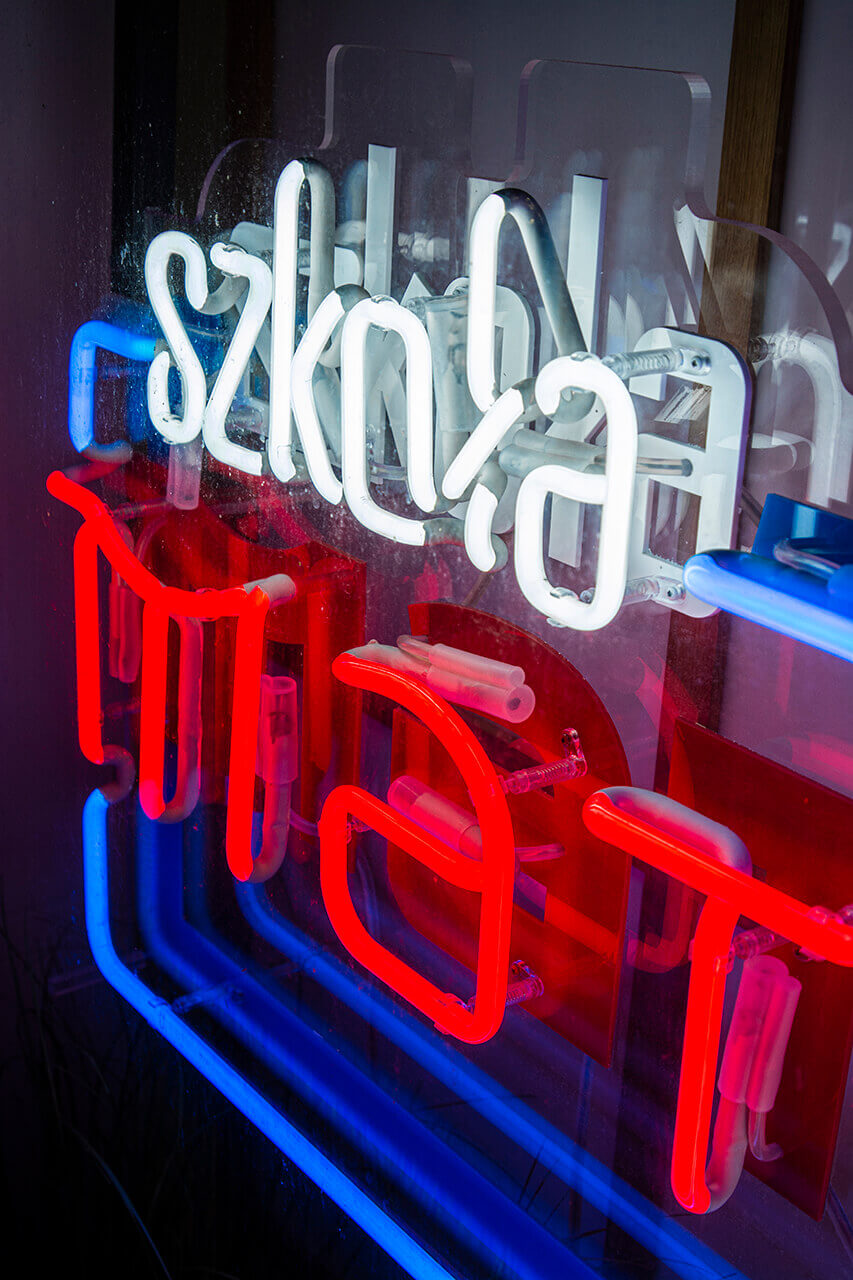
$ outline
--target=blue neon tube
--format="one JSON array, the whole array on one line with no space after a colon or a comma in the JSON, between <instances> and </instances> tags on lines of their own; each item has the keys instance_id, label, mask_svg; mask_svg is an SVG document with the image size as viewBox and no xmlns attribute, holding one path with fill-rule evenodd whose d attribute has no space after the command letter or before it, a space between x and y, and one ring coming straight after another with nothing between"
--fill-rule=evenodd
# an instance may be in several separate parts
<instances>
[{"instance_id":1,"label":"blue neon tube","mask_svg":"<svg viewBox=\"0 0 853 1280\"><path fill-rule=\"evenodd\" d=\"M847 660L853 660L853 617L844 604L838 612L832 607L833 601L825 583L812 575L758 555L734 551L713 551L693 555L684 566L684 582L687 589L698 598L743 618Z\"/></svg>"},{"instance_id":2,"label":"blue neon tube","mask_svg":"<svg viewBox=\"0 0 853 1280\"><path fill-rule=\"evenodd\" d=\"M534 1280L551 1273L589 1278L588 1268L433 1134L285 1006L221 948L186 922L182 911L183 882L180 829L152 822L139 815L139 912L146 946L158 964L185 986L215 995L210 1010L280 1076L286 1078L368 1151L375 1162L406 1178L412 1190L437 1206L453 1206L444 1212L509 1266L513 1275ZM228 990L239 986L240 1003L228 1004Z\"/></svg>"},{"instance_id":3,"label":"blue neon tube","mask_svg":"<svg viewBox=\"0 0 853 1280\"><path fill-rule=\"evenodd\" d=\"M69 363L69 395L68 428L71 443L79 453L94 443L94 401L97 376L96 353L98 348L140 362L150 362L155 356L156 340L154 336L132 332L107 322L93 320L85 323L77 330L72 340Z\"/></svg>"},{"instance_id":4,"label":"blue neon tube","mask_svg":"<svg viewBox=\"0 0 853 1280\"><path fill-rule=\"evenodd\" d=\"M356 982L350 970L335 957L319 948L272 907L263 885L235 885L239 904L249 924L278 950L420 1064L519 1146L538 1158L586 1200L651 1252L666 1257L666 1265L686 1280L748 1280L742 1274L594 1158L444 1042L437 1039L382 992Z\"/></svg>"},{"instance_id":5,"label":"blue neon tube","mask_svg":"<svg viewBox=\"0 0 853 1280\"><path fill-rule=\"evenodd\" d=\"M224 952L185 921L182 910L183 879L179 829L160 826L140 816L139 906L146 943L156 961L183 984L218 996L211 1007L217 1018L240 1036L278 1075L289 1079L366 1149L375 1161L404 1176L421 1199L431 1202L510 1268L511 1275L532 1280L551 1274L588 1280L594 1273L506 1197L309 1027ZM375 1229L356 1219L390 1253L399 1260ZM240 1001L229 1004L227 991L239 987ZM402 1262L414 1276L426 1274ZM193 996L176 1004L189 1007ZM239 1099L231 1098L247 1114Z\"/></svg>"},{"instance_id":6,"label":"blue neon tube","mask_svg":"<svg viewBox=\"0 0 853 1280\"><path fill-rule=\"evenodd\" d=\"M121 962L114 948L110 932L106 817L109 805L98 788L88 796L83 815L85 913L88 936L94 960L106 979L145 1019L290 1159L302 1169L337 1205L385 1249L390 1256L418 1280L453 1280L450 1274L311 1143L201 1037L191 1030L162 998L157 996Z\"/></svg>"}]
</instances>

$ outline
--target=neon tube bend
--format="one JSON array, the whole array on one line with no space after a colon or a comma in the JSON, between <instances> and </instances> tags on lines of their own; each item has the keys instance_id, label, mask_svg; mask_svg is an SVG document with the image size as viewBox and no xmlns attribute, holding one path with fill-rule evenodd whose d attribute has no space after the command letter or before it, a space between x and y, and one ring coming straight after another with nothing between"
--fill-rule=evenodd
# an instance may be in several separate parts
<instances>
[{"instance_id":1,"label":"neon tube bend","mask_svg":"<svg viewBox=\"0 0 853 1280\"><path fill-rule=\"evenodd\" d=\"M585 351L586 346L544 213L533 197L519 189L507 187L488 195L477 210L470 230L470 269L467 354L467 375L472 398L483 413L498 399L494 344L495 295L499 240L503 222L508 216L515 222L523 241L553 334L558 356ZM592 396L578 397L577 416L582 416L592 405Z\"/></svg>"},{"instance_id":2,"label":"neon tube bend","mask_svg":"<svg viewBox=\"0 0 853 1280\"><path fill-rule=\"evenodd\" d=\"M848 612L833 610L833 599L824 582L811 575L755 554L728 550L714 550L693 555L684 566L684 583L689 592L703 601L755 623L849 661L853 660L853 623Z\"/></svg>"},{"instance_id":3,"label":"neon tube bend","mask_svg":"<svg viewBox=\"0 0 853 1280\"><path fill-rule=\"evenodd\" d=\"M93 763L103 763L98 576L98 549L102 550L114 570L143 601L142 703L140 717L140 798L146 812L155 819L164 813L162 746L165 732L168 627L170 617L187 622L232 617L237 619L229 763L229 800L225 850L230 870L240 880L252 875L251 828L255 778L255 762L265 628L268 611L297 594L294 582L283 574L225 589L193 591L164 585L130 550L108 507L94 494L56 470L47 477L47 491L85 516L75 541L75 613L77 664L78 727L81 750ZM190 681L187 682L187 706L192 702Z\"/></svg>"},{"instance_id":4,"label":"neon tube bend","mask_svg":"<svg viewBox=\"0 0 853 1280\"><path fill-rule=\"evenodd\" d=\"M93 320L85 323L77 329L72 340L69 363L69 394L68 429L71 442L78 452L90 451L94 445L94 399L97 376L96 353L98 348L129 359L147 363L154 359L156 348L156 337L149 335L135 333L106 322ZM114 446L98 446L99 452L114 451L126 448L123 444Z\"/></svg>"},{"instance_id":5,"label":"neon tube bend","mask_svg":"<svg viewBox=\"0 0 853 1280\"><path fill-rule=\"evenodd\" d=\"M729 953L738 919L743 915L828 961L847 967L853 966L853 929L839 919L816 915L815 908L745 873L744 845L733 833L667 797L630 787L613 787L595 793L585 801L583 814L586 827L600 838L672 876L706 896L694 936L671 1167L671 1184L677 1200L693 1213L708 1213L714 1198L705 1178L714 1090L714 1078L719 1050ZM731 1141L739 1141L735 1126L731 1127Z\"/></svg>"}]
</instances>

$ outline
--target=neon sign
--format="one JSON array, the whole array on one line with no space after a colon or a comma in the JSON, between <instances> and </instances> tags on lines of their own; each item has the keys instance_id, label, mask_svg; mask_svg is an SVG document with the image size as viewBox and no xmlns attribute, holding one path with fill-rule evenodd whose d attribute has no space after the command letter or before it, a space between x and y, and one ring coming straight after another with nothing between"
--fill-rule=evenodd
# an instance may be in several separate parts
<instances>
[{"instance_id":1,"label":"neon sign","mask_svg":"<svg viewBox=\"0 0 853 1280\"><path fill-rule=\"evenodd\" d=\"M474 861L357 787L338 787L326 800L320 821L322 893L334 929L351 954L445 1031L466 1042L477 1043L493 1037L503 1021L506 999L516 849L508 807L497 774L471 731L445 702L407 674L343 654L333 665L338 678L356 686L389 696L411 709L451 751L465 778L483 835L483 859ZM447 880L482 896L474 1009L470 1011L459 998L436 990L435 986L372 939L358 919L347 890L347 816L357 816Z\"/></svg>"},{"instance_id":2,"label":"neon sign","mask_svg":"<svg viewBox=\"0 0 853 1280\"><path fill-rule=\"evenodd\" d=\"M182 623L181 702L179 729L182 762L191 755L189 720L200 677L200 652L188 657L188 646L200 646L197 621L229 617L236 618L237 626L231 729L228 833L226 839L228 863L237 878L246 879L252 874L251 824L260 702L264 629L269 609L294 597L296 586L286 575L276 575L261 582L224 590L192 592L165 586L130 551L104 504L90 491L56 471L47 479L50 493L77 509L85 517L74 547L78 722L81 751L92 763L106 763L102 734L103 712L101 694L98 583L98 550L102 552L144 604L142 626L142 709L140 729L140 803L150 818L177 817L175 799L180 807L180 817L185 816L186 773L179 783L179 794L166 804L163 787L163 761L167 666L168 625L170 617ZM198 752L198 734L193 743Z\"/></svg>"},{"instance_id":3,"label":"neon sign","mask_svg":"<svg viewBox=\"0 0 853 1280\"><path fill-rule=\"evenodd\" d=\"M662 1232L676 1272L718 1277L723 1271L608 1171L592 1176L593 1158L500 1090L530 1062L567 1073L618 1064L623 964L677 1006L680 964L692 963L676 1112L654 1122L673 1129L671 1188L691 1214L720 1208L747 1167L802 1207L803 1194L784 1185L801 1154L778 1125L792 1074L811 1071L797 1037L814 1016L813 986L792 943L827 970L853 967L850 912L820 886L752 876L751 851L764 872L765 850L739 809L710 824L716 805L681 781L690 809L630 782L666 787L641 750L669 769L681 725L703 719L663 655L645 647L666 617L639 626L640 653L630 652L624 616L614 649L562 635L553 646L512 624L513 589L554 626L591 633L611 625L627 601L643 600L699 620L721 602L681 573L684 531L700 556L734 544L751 394L746 362L726 343L691 330L687 312L632 314L623 348L594 336L595 286L602 269L605 180L574 175L570 235L574 261L563 267L544 210L527 192L471 179L465 245L415 230L395 236L393 182L383 188L381 237L402 251L378 261L375 234L347 223L347 177L337 198L329 167L310 159L287 163L275 186L273 226L242 222L208 249L185 231L164 231L147 249L144 278L162 339L96 320L80 329L71 350L69 425L88 480L104 477L103 499L59 472L48 489L84 517L74 548L80 748L118 775L86 804L87 907L99 963L132 1002L284 1149L293 1150L416 1275L443 1274L291 1131L120 964L109 936L106 891L107 802L132 801L142 933L158 966L186 990L187 1008L243 973L227 937L220 949L188 924L205 916L183 871L204 836L204 873L246 926L324 990L319 1014L308 1002L267 1040L258 1032L275 1001L247 976L247 1009L216 1011L228 1030L262 1044L262 1061L298 1080L302 1049L338 1029L327 1000L338 1002L452 1090L526 1153L539 1152L603 1212L652 1248ZM139 450L95 443L94 411L98 347L147 366L135 379L154 431ZM103 688L100 556L109 564L109 667L126 691L121 747L105 727L116 708ZM486 1191L465 1189L464 1164L454 1161L454 1196L484 1240L502 1236ZM829 1115L803 1186L819 1213L838 1123ZM358 1076L350 1065L323 1103L359 1129ZM521 272L541 306L499 280L501 248L519 232ZM392 1165L417 1125L395 1126L366 1126L381 1158ZM833 1086L849 1058L842 1015L825 1076ZM595 579L585 591L560 587L556 560ZM493 593L493 613L474 608L485 578L513 564ZM440 1142L416 1166L423 1189L433 1195ZM725 1027L726 973L744 960L733 1016ZM535 1253L515 1251L512 1272L539 1280ZM387 177L394 148L368 146L369 166ZM680 539L677 557L652 536L669 522ZM435 265L430 284L416 269L402 288L400 264ZM667 877L658 926L652 874ZM472 589L454 578L460 563L480 573ZM161 910L187 946L165 941ZM512 1229L538 1236L517 1205ZM329 1083L337 1050L329 1046L320 1077ZM462 275L435 285L443 262ZM132 789L137 745L139 816ZM664 1061L679 1062L669 1033Z\"/></svg>"}]
</instances>

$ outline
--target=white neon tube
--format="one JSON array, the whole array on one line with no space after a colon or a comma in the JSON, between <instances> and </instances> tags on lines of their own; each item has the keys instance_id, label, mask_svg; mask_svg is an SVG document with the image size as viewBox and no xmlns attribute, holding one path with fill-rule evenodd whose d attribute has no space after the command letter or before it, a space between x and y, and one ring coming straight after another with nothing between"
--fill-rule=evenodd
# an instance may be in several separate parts
<instances>
[{"instance_id":1,"label":"white neon tube","mask_svg":"<svg viewBox=\"0 0 853 1280\"><path fill-rule=\"evenodd\" d=\"M200 362L187 334L170 292L168 276L170 259L174 256L182 257L185 265L185 290L188 301L197 312L203 309L208 297L207 268L203 251L196 241L182 232L168 231L160 234L151 242L146 253L144 271L148 296L169 348L156 354L148 371L147 386L148 411L154 427L170 444L186 444L195 439L201 429L207 396L206 379ZM181 377L183 408L181 416L172 413L168 390L168 373L173 362Z\"/></svg>"},{"instance_id":2,"label":"white neon tube","mask_svg":"<svg viewBox=\"0 0 853 1280\"><path fill-rule=\"evenodd\" d=\"M482 468L501 444L510 429L518 423L530 405L518 388L513 387L505 391L486 411L446 470L442 484L442 492L448 499L459 500L465 489L478 475Z\"/></svg>"},{"instance_id":3,"label":"white neon tube","mask_svg":"<svg viewBox=\"0 0 853 1280\"><path fill-rule=\"evenodd\" d=\"M466 362L469 388L473 401L483 413L494 403L498 392L494 350L495 296L499 234L506 213L503 202L494 192L482 202L472 221L469 242L470 271Z\"/></svg>"},{"instance_id":4,"label":"white neon tube","mask_svg":"<svg viewBox=\"0 0 853 1280\"><path fill-rule=\"evenodd\" d=\"M303 186L308 183L311 207L309 249L309 274L306 321L311 321L321 303L334 289L335 192L331 177L324 167L311 160L293 160L285 167L278 180L274 200L274 242L271 347L270 409L268 453L271 470L279 480L286 482L295 475L295 466L292 459L291 368L294 353L298 287L299 213Z\"/></svg>"},{"instance_id":5,"label":"white neon tube","mask_svg":"<svg viewBox=\"0 0 853 1280\"><path fill-rule=\"evenodd\" d=\"M636 415L629 391L615 373L594 357L578 360L560 356L543 368L536 381L536 399L544 414L551 415L557 410L563 388L576 387L593 392L601 398L607 417L607 445L604 475L593 475L565 466L549 464L536 468L523 479L517 496L514 556L517 581L527 600L551 619L567 627L585 631L596 630L610 623L620 608L625 590L638 444ZM593 597L590 603L559 594L548 581L543 559L544 505L550 494L602 507L597 571Z\"/></svg>"},{"instance_id":6,"label":"white neon tube","mask_svg":"<svg viewBox=\"0 0 853 1280\"><path fill-rule=\"evenodd\" d=\"M537 202L525 192L510 187L488 195L479 207L471 223L469 246L470 273L468 307L467 374L470 393L478 408L485 412L497 399L499 391L495 357L495 298L500 233L505 217L512 217L519 229L553 334L558 353L562 355L585 350L585 344L545 217Z\"/></svg>"},{"instance_id":7,"label":"white neon tube","mask_svg":"<svg viewBox=\"0 0 853 1280\"><path fill-rule=\"evenodd\" d=\"M310 477L318 492L329 502L336 505L342 500L343 488L332 470L324 435L317 410L313 382L315 371L321 356L349 309L367 296L359 286L344 286L339 290L334 290L325 297L315 313L293 355L291 365L291 403L296 430L301 443Z\"/></svg>"},{"instance_id":8,"label":"white neon tube","mask_svg":"<svg viewBox=\"0 0 853 1280\"><path fill-rule=\"evenodd\" d=\"M248 279L248 292L241 314L209 398L203 421L203 440L209 452L224 464L252 475L261 475L263 456L261 452L236 443L228 438L225 428L226 417L246 368L270 306L272 281L270 269L263 260L232 244L216 243L210 250L211 261L226 276Z\"/></svg>"},{"instance_id":9,"label":"white neon tube","mask_svg":"<svg viewBox=\"0 0 853 1280\"><path fill-rule=\"evenodd\" d=\"M437 500L433 477L433 405L431 349L426 331L412 313L390 298L366 298L353 307L344 321L341 340L342 382L342 462L344 495L355 517L368 529L399 542L415 546L424 545L426 535L424 522L401 516L379 507L371 498L368 475L366 407L366 341L368 332L373 326L401 335L406 351L406 460L408 485L413 500L422 511L432 511Z\"/></svg>"},{"instance_id":10,"label":"white neon tube","mask_svg":"<svg viewBox=\"0 0 853 1280\"><path fill-rule=\"evenodd\" d=\"M464 527L464 542L466 553L474 566L481 572L489 572L497 566L497 556L491 540L492 526L499 502L499 497L485 484L476 484L466 509Z\"/></svg>"},{"instance_id":11,"label":"white neon tube","mask_svg":"<svg viewBox=\"0 0 853 1280\"><path fill-rule=\"evenodd\" d=\"M437 667L475 682L491 684L504 689L514 689L526 683L525 670L520 666L507 663L440 643L430 643L418 637L404 635L397 638L397 646L403 652L411 655L426 664Z\"/></svg>"}]
</instances>

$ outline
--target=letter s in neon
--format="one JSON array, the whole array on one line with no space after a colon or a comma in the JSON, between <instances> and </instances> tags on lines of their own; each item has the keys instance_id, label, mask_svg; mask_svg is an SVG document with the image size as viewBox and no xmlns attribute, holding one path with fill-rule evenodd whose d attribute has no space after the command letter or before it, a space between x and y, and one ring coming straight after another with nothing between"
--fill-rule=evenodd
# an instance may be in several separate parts
<instances>
[{"instance_id":1,"label":"letter s in neon","mask_svg":"<svg viewBox=\"0 0 853 1280\"><path fill-rule=\"evenodd\" d=\"M167 231L157 236L148 247L145 260L146 287L151 304L170 350L161 351L155 356L149 369L147 387L149 415L157 431L171 444L186 444L195 439L201 430L207 398L206 379L199 359L191 343L170 291L168 275L170 261L173 256L181 257L185 265L185 289L187 298L193 308L200 312L208 298L207 268L203 251L196 241L183 232ZM172 413L168 390L168 374L173 363L181 375L184 411L179 415Z\"/></svg>"}]
</instances>

